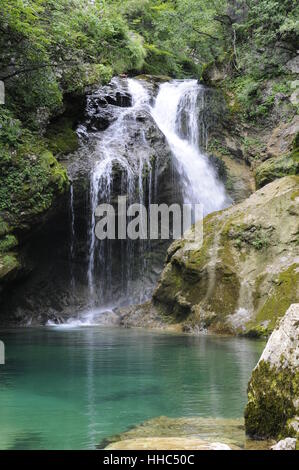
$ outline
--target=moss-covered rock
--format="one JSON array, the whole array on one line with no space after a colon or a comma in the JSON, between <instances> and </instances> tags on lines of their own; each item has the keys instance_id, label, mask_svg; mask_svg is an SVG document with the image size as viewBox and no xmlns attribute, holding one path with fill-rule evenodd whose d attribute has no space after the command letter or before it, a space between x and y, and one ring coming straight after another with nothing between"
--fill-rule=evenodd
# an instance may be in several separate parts
<instances>
[{"instance_id":1,"label":"moss-covered rock","mask_svg":"<svg viewBox=\"0 0 299 470\"><path fill-rule=\"evenodd\" d=\"M159 311L180 322L187 331L204 328L220 333L244 334L254 336L267 336L272 332L277 320L282 316L291 303L299 302L299 286L298 251L298 195L299 177L289 176L271 183L242 203L220 212L205 217L203 227L204 234L202 248L193 248L184 240L174 243L168 251L167 262L159 283L153 295L154 304Z\"/></svg>"},{"instance_id":2,"label":"moss-covered rock","mask_svg":"<svg viewBox=\"0 0 299 470\"><path fill-rule=\"evenodd\" d=\"M73 123L71 118L66 117L62 117L50 126L47 132L46 137L49 149L53 152L54 155L62 155L74 152L78 149L79 143L78 137L73 127Z\"/></svg>"},{"instance_id":3,"label":"moss-covered rock","mask_svg":"<svg viewBox=\"0 0 299 470\"><path fill-rule=\"evenodd\" d=\"M283 177L287 175L295 175L299 174L299 156L298 151L293 151L290 155L284 156L277 158L272 158L268 160L263 163L256 169L255 174L255 178L257 187L260 188L273 181L276 179Z\"/></svg>"},{"instance_id":4,"label":"moss-covered rock","mask_svg":"<svg viewBox=\"0 0 299 470\"><path fill-rule=\"evenodd\" d=\"M21 266L16 253L0 253L0 291L1 289L1 284L10 280L13 280L16 276Z\"/></svg>"},{"instance_id":5,"label":"moss-covered rock","mask_svg":"<svg viewBox=\"0 0 299 470\"><path fill-rule=\"evenodd\" d=\"M20 228L25 224L30 224L36 215L43 213L49 209L58 195L63 193L68 187L68 179L66 171L57 161L51 152L42 147L38 149L32 148L32 152L20 153L15 156L10 165L3 169L1 176L0 201L0 210L4 221L15 228Z\"/></svg>"},{"instance_id":6,"label":"moss-covered rock","mask_svg":"<svg viewBox=\"0 0 299 470\"><path fill-rule=\"evenodd\" d=\"M280 272L277 278L273 279L272 285L269 290L267 298L264 304L258 310L255 319L247 325L247 332L249 336L267 336L275 328L276 319L283 316L285 311L286 311L291 303L298 300L299 275L298 264L295 263L284 271ZM256 295L260 296L259 286L257 286Z\"/></svg>"},{"instance_id":7,"label":"moss-covered rock","mask_svg":"<svg viewBox=\"0 0 299 470\"><path fill-rule=\"evenodd\" d=\"M252 437L263 438L272 438L279 439L285 437L298 437L298 427L294 423L298 421L299 406L299 304L294 304L289 309L280 323L271 336L259 362L252 374L248 389L248 403L245 412L245 424L247 434Z\"/></svg>"},{"instance_id":8,"label":"moss-covered rock","mask_svg":"<svg viewBox=\"0 0 299 470\"><path fill-rule=\"evenodd\" d=\"M24 139L23 143L9 153L9 159L0 160L1 171L0 180L0 285L14 279L23 266L19 252L19 239L24 231L28 232L43 220L48 212L69 187L68 177L66 171L49 150L47 150L43 141L30 137L28 140Z\"/></svg>"},{"instance_id":9,"label":"moss-covered rock","mask_svg":"<svg viewBox=\"0 0 299 470\"><path fill-rule=\"evenodd\" d=\"M299 175L299 155L298 132L295 134L296 130L298 131L299 127L299 121L295 118L291 126L284 125L283 128L284 132L282 132L280 128L275 130L268 146L268 152L271 156L276 151L277 155L267 160L258 166L255 172L256 188L260 188L273 181L276 179L289 175ZM288 147L290 152L281 152L281 148L286 149ZM289 144L289 140L293 135L293 140L292 144Z\"/></svg>"}]
</instances>

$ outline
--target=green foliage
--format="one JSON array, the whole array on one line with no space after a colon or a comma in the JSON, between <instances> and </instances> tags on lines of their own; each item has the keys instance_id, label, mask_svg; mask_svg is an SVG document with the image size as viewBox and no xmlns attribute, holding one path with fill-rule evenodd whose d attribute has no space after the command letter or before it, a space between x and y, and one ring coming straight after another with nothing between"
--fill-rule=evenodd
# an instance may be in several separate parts
<instances>
[{"instance_id":1,"label":"green foliage","mask_svg":"<svg viewBox=\"0 0 299 470\"><path fill-rule=\"evenodd\" d=\"M233 227L228 226L226 231L228 236L235 241L235 246L240 249L244 247L252 247L259 251L269 246L271 237L271 230L267 232L260 226L241 224L242 225L231 226Z\"/></svg>"},{"instance_id":2,"label":"green foliage","mask_svg":"<svg viewBox=\"0 0 299 470\"><path fill-rule=\"evenodd\" d=\"M11 234L7 235L2 239L0 239L0 252L3 253L7 252L16 247L18 243L16 237L13 235L9 235Z\"/></svg>"},{"instance_id":3,"label":"green foliage","mask_svg":"<svg viewBox=\"0 0 299 470\"><path fill-rule=\"evenodd\" d=\"M298 2L291 0L247 0L247 14L245 20L237 24L237 30L239 41L239 51L240 67L246 72L257 77L277 75L284 71L284 67L288 59L296 55L297 39L299 28L299 11Z\"/></svg>"},{"instance_id":4,"label":"green foliage","mask_svg":"<svg viewBox=\"0 0 299 470\"><path fill-rule=\"evenodd\" d=\"M91 3L84 0L33 0L29 2L18 0L3 0L0 5L0 79L5 81L8 105L17 115L28 120L27 124L34 128L36 124L34 114L38 108L46 107L51 113L62 107L63 92L82 92L85 86L95 83L106 83L115 74L134 69L141 69L146 54L141 36L129 30L126 20L120 13L116 3L98 1Z\"/></svg>"},{"instance_id":5,"label":"green foliage","mask_svg":"<svg viewBox=\"0 0 299 470\"><path fill-rule=\"evenodd\" d=\"M1 107L0 110L0 140L2 144L5 148L16 147L21 141L22 133L22 129L21 124L19 120L14 119L12 113L6 109Z\"/></svg>"},{"instance_id":6,"label":"green foliage","mask_svg":"<svg viewBox=\"0 0 299 470\"><path fill-rule=\"evenodd\" d=\"M178 2L173 0L164 1L160 0L129 0L122 3L122 10L128 22L130 28L139 33L145 40L145 48L147 52L144 68L145 73L151 73L169 75L180 77L191 76L199 76L204 63L214 59L224 50L221 41L223 34L223 29L220 23L215 20L216 13L225 12L225 3L218 0L207 2L203 0L182 0Z\"/></svg>"}]
</instances>

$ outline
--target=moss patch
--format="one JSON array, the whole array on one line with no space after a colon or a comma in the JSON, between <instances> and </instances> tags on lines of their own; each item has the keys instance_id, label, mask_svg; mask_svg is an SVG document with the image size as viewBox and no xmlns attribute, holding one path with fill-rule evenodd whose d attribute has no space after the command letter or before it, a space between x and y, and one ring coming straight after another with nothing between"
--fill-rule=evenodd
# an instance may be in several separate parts
<instances>
[{"instance_id":1,"label":"moss patch","mask_svg":"<svg viewBox=\"0 0 299 470\"><path fill-rule=\"evenodd\" d=\"M18 244L18 242L15 236L9 234L7 235L1 239L0 240L0 253L4 253L9 251L16 247Z\"/></svg>"},{"instance_id":2,"label":"moss patch","mask_svg":"<svg viewBox=\"0 0 299 470\"><path fill-rule=\"evenodd\" d=\"M79 143L77 134L73 128L73 124L71 119L64 117L57 121L49 127L46 137L47 143L49 148L54 155L60 155L75 152L78 148Z\"/></svg>"},{"instance_id":3,"label":"moss patch","mask_svg":"<svg viewBox=\"0 0 299 470\"><path fill-rule=\"evenodd\" d=\"M31 147L31 151L24 148L14 155L10 165L6 166L3 170L1 175L0 198L0 211L6 214L6 218L10 221L10 225L21 226L23 220L29 221L32 216L43 212L50 208L56 195L65 191L68 187L68 178L65 170L56 160L51 152L45 150L41 147ZM6 224L2 222L2 230Z\"/></svg>"},{"instance_id":4,"label":"moss patch","mask_svg":"<svg viewBox=\"0 0 299 470\"><path fill-rule=\"evenodd\" d=\"M273 330L278 319L282 317L292 303L297 303L299 300L299 292L298 288L299 282L299 276L298 267L295 263L285 271L279 274L272 288L269 292L268 297L264 304L258 312L254 321L247 324L246 334L250 336L262 336L269 335ZM262 279L258 279L257 283L262 282Z\"/></svg>"},{"instance_id":5,"label":"moss patch","mask_svg":"<svg viewBox=\"0 0 299 470\"><path fill-rule=\"evenodd\" d=\"M20 264L18 260L16 255L13 253L1 254L0 252L0 283L3 279L7 279L9 277L14 277L16 271L20 268Z\"/></svg>"},{"instance_id":6,"label":"moss patch","mask_svg":"<svg viewBox=\"0 0 299 470\"><path fill-rule=\"evenodd\" d=\"M265 230L262 226L253 224L249 225L242 223L238 224L231 224L226 228L225 233L229 239L234 240L235 247L239 249L245 247L252 247L258 251L268 247L271 242L271 229Z\"/></svg>"},{"instance_id":7,"label":"moss patch","mask_svg":"<svg viewBox=\"0 0 299 470\"><path fill-rule=\"evenodd\" d=\"M279 370L262 360L253 372L248 391L248 403L245 410L245 426L247 434L252 437L265 438L276 438L278 439L295 435L295 431L292 432L287 425L288 420L296 415L296 410L293 401L294 398L299 396L299 373L286 368Z\"/></svg>"},{"instance_id":8,"label":"moss patch","mask_svg":"<svg viewBox=\"0 0 299 470\"><path fill-rule=\"evenodd\" d=\"M287 175L295 175L299 174L299 154L296 148L290 155L284 156L277 158L275 157L268 160L261 164L257 169L255 173L255 180L258 189L273 181L279 178L281 178Z\"/></svg>"}]
</instances>

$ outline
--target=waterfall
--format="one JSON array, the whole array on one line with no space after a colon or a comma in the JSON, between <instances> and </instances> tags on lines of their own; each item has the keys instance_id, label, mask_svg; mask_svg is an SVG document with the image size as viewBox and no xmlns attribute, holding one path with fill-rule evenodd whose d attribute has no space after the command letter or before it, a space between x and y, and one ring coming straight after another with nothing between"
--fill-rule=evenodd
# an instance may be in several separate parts
<instances>
[{"instance_id":1,"label":"waterfall","mask_svg":"<svg viewBox=\"0 0 299 470\"><path fill-rule=\"evenodd\" d=\"M123 156L127 153L128 143L128 125L138 124L136 119L139 111L149 108L150 95L138 80L128 80L128 89L132 99L132 106L122 108L117 120L105 131L101 133L101 138L94 152L95 158L100 157L100 159L91 170L90 185L90 195L91 217L89 231L88 252L89 256L88 271L87 275L91 302L93 307L97 297L104 298L109 298L109 290L112 284L112 244L108 241L100 242L96 239L95 230L96 219L95 214L96 207L101 203L111 203L113 184L113 173L116 166L120 169L122 175L121 192L127 196L128 205L137 202L135 196L137 188L139 195L139 204L145 204L145 193L143 185L143 172L145 163L144 158L140 155L138 161L130 161ZM122 255L121 264L122 290L128 293L130 289L130 283L132 276L132 266L134 262L134 252L132 244L128 239L126 245L126 256ZM96 269L104 270L104 276L101 276L101 282L97 283ZM147 145L144 133L142 133L142 145ZM140 241L139 254L142 255L142 241ZM151 163L147 160L148 166ZM124 242L121 247L124 248ZM97 289L97 295L94 294Z\"/></svg>"},{"instance_id":2,"label":"waterfall","mask_svg":"<svg viewBox=\"0 0 299 470\"><path fill-rule=\"evenodd\" d=\"M205 153L210 122L206 114L206 89L194 80L174 81L162 84L158 88L149 83L134 79L114 79L109 86L100 89L88 98L86 123L80 125L79 132L84 152L76 161L74 172L89 174L89 195L87 203L88 236L85 240L86 266L78 266L82 291L86 292L88 313L80 316L92 321L97 310L117 305L142 302L149 298L163 266L163 260L169 242L146 240L98 240L95 233L96 219L95 212L98 205L104 203L115 205L118 195L126 196L128 205L138 203L148 208L153 203L202 203L205 214L224 208L229 202L223 185L219 180ZM82 224L74 209L74 189L72 185L70 194L71 220L71 233L72 287L79 276L74 277L75 237ZM76 247L76 256L81 247L80 242ZM85 281L81 278L84 270ZM74 224L76 216L76 235Z\"/></svg>"},{"instance_id":3,"label":"waterfall","mask_svg":"<svg viewBox=\"0 0 299 470\"><path fill-rule=\"evenodd\" d=\"M70 261L71 283L71 288L73 293L74 293L75 285L74 270L75 248L75 220L74 199L74 188L72 183L70 186Z\"/></svg>"},{"instance_id":4,"label":"waterfall","mask_svg":"<svg viewBox=\"0 0 299 470\"><path fill-rule=\"evenodd\" d=\"M179 172L182 176L181 180L185 203L201 203L205 214L224 208L229 202L223 184L218 180L215 172L204 152L207 141L207 128L202 124L199 129L199 104L204 100L205 88L198 84L196 80L184 80L162 84L154 106L151 113L157 124L167 139L170 146Z\"/></svg>"}]
</instances>

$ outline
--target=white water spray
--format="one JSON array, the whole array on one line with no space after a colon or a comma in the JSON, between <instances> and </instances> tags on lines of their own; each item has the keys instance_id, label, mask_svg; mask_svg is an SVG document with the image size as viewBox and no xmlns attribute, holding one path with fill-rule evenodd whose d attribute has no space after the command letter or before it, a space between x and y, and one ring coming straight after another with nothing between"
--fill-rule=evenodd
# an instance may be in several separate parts
<instances>
[{"instance_id":1,"label":"white water spray","mask_svg":"<svg viewBox=\"0 0 299 470\"><path fill-rule=\"evenodd\" d=\"M185 80L162 84L154 106L152 109L152 115L160 129L164 134L170 146L178 168L181 178L185 203L202 203L205 215L211 212L224 208L228 203L228 199L223 184L218 180L215 172L208 159L199 146L199 138L200 134L206 134L206 130L200 130L198 124L198 100L204 92L204 87L198 84L196 80ZM185 129L185 137L181 136L182 124Z\"/></svg>"}]
</instances>

